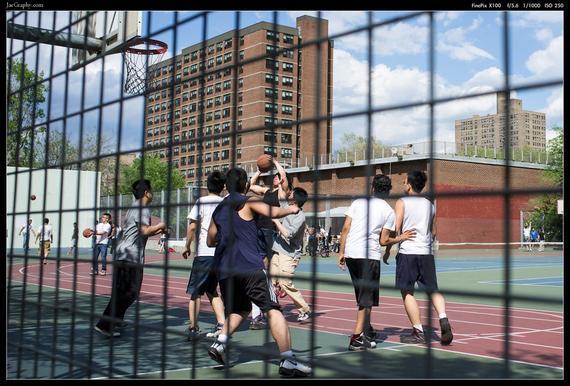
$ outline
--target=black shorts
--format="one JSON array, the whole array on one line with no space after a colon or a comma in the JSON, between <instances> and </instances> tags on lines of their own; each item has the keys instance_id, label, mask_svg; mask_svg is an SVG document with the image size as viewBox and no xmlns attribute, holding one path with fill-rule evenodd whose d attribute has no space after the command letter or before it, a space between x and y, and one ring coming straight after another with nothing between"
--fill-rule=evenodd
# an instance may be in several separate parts
<instances>
[{"instance_id":1,"label":"black shorts","mask_svg":"<svg viewBox=\"0 0 570 386\"><path fill-rule=\"evenodd\" d=\"M216 294L216 289L218 284L213 268L215 260L213 256L196 256L194 259L186 292L190 295L192 300L194 300L205 293Z\"/></svg>"},{"instance_id":2,"label":"black shorts","mask_svg":"<svg viewBox=\"0 0 570 386\"><path fill-rule=\"evenodd\" d=\"M345 260L354 286L357 305L361 307L370 307L379 305L380 266L379 260L346 258Z\"/></svg>"},{"instance_id":3,"label":"black shorts","mask_svg":"<svg viewBox=\"0 0 570 386\"><path fill-rule=\"evenodd\" d=\"M266 270L258 270L242 274L238 274L230 278L220 280L220 288L225 309L226 316L232 313L249 313L251 310L251 302L255 303L264 313L272 309L280 310L280 306L278 303L272 284L267 275Z\"/></svg>"},{"instance_id":4,"label":"black shorts","mask_svg":"<svg viewBox=\"0 0 570 386\"><path fill-rule=\"evenodd\" d=\"M413 292L416 281L418 284L418 288L430 292L438 289L436 274L434 257L432 254L428 255L420 255L402 254L398 253L396 257L396 288Z\"/></svg>"}]
</instances>

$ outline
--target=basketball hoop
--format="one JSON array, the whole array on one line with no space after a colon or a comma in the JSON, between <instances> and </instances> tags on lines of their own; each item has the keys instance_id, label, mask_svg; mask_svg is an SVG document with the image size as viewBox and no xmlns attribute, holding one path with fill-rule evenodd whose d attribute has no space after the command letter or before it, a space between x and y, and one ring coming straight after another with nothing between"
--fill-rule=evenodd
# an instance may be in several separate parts
<instances>
[{"instance_id":1,"label":"basketball hoop","mask_svg":"<svg viewBox=\"0 0 570 386\"><path fill-rule=\"evenodd\" d=\"M133 40L130 44L125 47L122 52L126 68L126 77L124 87L125 93L136 95L146 94L151 86L151 80L147 69L152 66L161 61L169 46L164 42L157 40L145 38L139 38Z\"/></svg>"}]
</instances>

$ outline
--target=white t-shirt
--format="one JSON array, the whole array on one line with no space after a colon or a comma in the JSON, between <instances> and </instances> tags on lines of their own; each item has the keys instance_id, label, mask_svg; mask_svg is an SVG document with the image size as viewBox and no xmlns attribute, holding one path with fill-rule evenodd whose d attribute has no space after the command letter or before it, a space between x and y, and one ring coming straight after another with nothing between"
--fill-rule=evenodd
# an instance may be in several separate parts
<instances>
[{"instance_id":1,"label":"white t-shirt","mask_svg":"<svg viewBox=\"0 0 570 386\"><path fill-rule=\"evenodd\" d=\"M33 227L32 224L26 223L24 224L22 224L22 234L29 234L31 231ZM530 234L530 228L529 230L529 236Z\"/></svg>"},{"instance_id":2,"label":"white t-shirt","mask_svg":"<svg viewBox=\"0 0 570 386\"><path fill-rule=\"evenodd\" d=\"M366 244L368 241L368 258L374 260L380 260L381 256L381 249L379 240L381 231L384 228L392 231L395 230L395 215L393 210L385 200L373 197L368 200L364 198L358 199L353 202L345 214L346 216L350 216L352 220L346 241L345 248L345 257L349 258L366 259ZM367 214L368 212L368 228L366 228L367 224Z\"/></svg>"},{"instance_id":3,"label":"white t-shirt","mask_svg":"<svg viewBox=\"0 0 570 386\"><path fill-rule=\"evenodd\" d=\"M411 239L402 241L399 248L399 253L405 254L426 255L432 254L432 236L431 227L433 216L435 216L435 206L429 200L424 197L418 196L410 196L401 198L404 203L404 215L402 227L402 232L413 228L417 234Z\"/></svg>"},{"instance_id":4,"label":"white t-shirt","mask_svg":"<svg viewBox=\"0 0 570 386\"><path fill-rule=\"evenodd\" d=\"M197 241L198 245L197 256L214 256L215 252L215 247L209 248L206 243L208 230L210 224L212 215L218 204L224 199L220 196L208 195L209 196L200 197L192 208L187 217L189 220L198 221L200 222L200 228Z\"/></svg>"},{"instance_id":5,"label":"white t-shirt","mask_svg":"<svg viewBox=\"0 0 570 386\"><path fill-rule=\"evenodd\" d=\"M42 224L38 229L38 233L40 236L40 241L51 241L52 235L52 226L48 224Z\"/></svg>"},{"instance_id":6,"label":"white t-shirt","mask_svg":"<svg viewBox=\"0 0 570 386\"><path fill-rule=\"evenodd\" d=\"M108 223L98 223L96 227L96 233L102 232L106 232L106 234L102 235L97 234L96 240L96 244L108 244L109 238L111 232L112 226Z\"/></svg>"}]
</instances>

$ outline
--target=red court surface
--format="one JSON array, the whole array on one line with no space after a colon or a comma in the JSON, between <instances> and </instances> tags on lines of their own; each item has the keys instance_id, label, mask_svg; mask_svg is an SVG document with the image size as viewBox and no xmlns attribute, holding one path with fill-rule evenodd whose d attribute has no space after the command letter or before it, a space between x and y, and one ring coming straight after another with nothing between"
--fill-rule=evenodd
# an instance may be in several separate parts
<instances>
[{"instance_id":1,"label":"red court surface","mask_svg":"<svg viewBox=\"0 0 570 386\"><path fill-rule=\"evenodd\" d=\"M563 367L563 312L510 308L510 358L514 361L536 365L558 368ZM432 349L497 359L504 358L505 326L504 311L502 307L452 302L446 302L446 311L452 324L454 339L451 345L445 347L436 342L432 344ZM317 303L313 308L315 312L314 327L318 331L349 336L352 332L356 313L354 294L319 290L316 295ZM381 296L380 307L373 310L372 323L376 330L385 337L385 342L400 344L400 335L409 333L410 326L402 304L401 298ZM164 289L168 288L168 308L176 307L187 309L188 297L185 292L188 278L169 276L167 288L164 283L164 276L152 275L147 272L144 278L140 301L162 305ZM27 273L27 283L40 284L40 269L43 269L41 286L71 290L74 284L73 263L65 263L60 266L59 284L56 283L56 264L52 262L42 267L38 264L30 264ZM107 276L89 276L90 264L85 261L77 265L76 286L78 293L107 295L111 294L112 270L110 263ZM311 329L311 319L301 324L289 316L297 311L284 312L293 328ZM17 266L12 272L12 281L22 281L24 277L22 266ZM422 324L427 325L427 316L426 301L419 300L424 319ZM279 300L286 311L292 309L292 302L287 297ZM312 295L311 290L302 290L304 297L310 303ZM439 332L437 317L433 317L432 326ZM210 312L205 296L202 310Z\"/></svg>"}]
</instances>

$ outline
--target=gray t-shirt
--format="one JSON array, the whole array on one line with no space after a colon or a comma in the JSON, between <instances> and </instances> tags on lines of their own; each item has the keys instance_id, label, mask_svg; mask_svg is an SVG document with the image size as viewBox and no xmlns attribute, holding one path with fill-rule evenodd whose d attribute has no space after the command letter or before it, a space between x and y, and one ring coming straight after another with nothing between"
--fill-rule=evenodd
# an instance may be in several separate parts
<instances>
[{"instance_id":1,"label":"gray t-shirt","mask_svg":"<svg viewBox=\"0 0 570 386\"><path fill-rule=\"evenodd\" d=\"M303 239L305 230L305 222L306 218L304 213L301 209L297 214L292 214L287 216L283 219L282 224L290 234L287 238L277 233L274 238L273 251L279 253L296 258L300 257L302 250ZM288 207L288 204L282 204L281 207Z\"/></svg>"},{"instance_id":2,"label":"gray t-shirt","mask_svg":"<svg viewBox=\"0 0 570 386\"><path fill-rule=\"evenodd\" d=\"M139 207L140 203L138 200L133 203L132 207L128 210L124 220L120 237L116 250L116 260L128 261L135 263L144 264L145 250L146 244L148 237L143 236L139 230L139 225L144 225L149 226L151 222L150 210L146 207Z\"/></svg>"}]
</instances>

